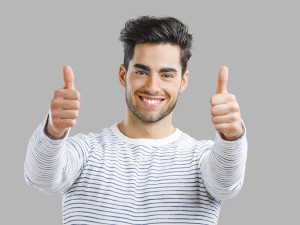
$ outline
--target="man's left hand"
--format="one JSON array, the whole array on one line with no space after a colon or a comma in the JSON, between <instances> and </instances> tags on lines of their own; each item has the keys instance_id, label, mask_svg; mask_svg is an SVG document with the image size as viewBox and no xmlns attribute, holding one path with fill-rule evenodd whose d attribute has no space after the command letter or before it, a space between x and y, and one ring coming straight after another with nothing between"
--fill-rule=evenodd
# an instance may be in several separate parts
<instances>
[{"instance_id":1,"label":"man's left hand","mask_svg":"<svg viewBox=\"0 0 300 225\"><path fill-rule=\"evenodd\" d=\"M228 72L228 68L224 66L219 70L218 80L218 84L216 94L210 98L211 107L212 121L214 123L216 131L218 131L224 139L231 141L235 140L242 136L243 132L243 129L241 120L241 116L239 106L236 99L234 95L227 92Z\"/></svg>"}]
</instances>

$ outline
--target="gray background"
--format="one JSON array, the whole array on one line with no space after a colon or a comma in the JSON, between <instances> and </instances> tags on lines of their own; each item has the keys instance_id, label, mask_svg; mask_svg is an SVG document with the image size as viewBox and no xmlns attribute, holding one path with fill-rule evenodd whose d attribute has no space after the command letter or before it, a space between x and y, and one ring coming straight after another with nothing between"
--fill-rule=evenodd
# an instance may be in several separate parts
<instances>
[{"instance_id":1,"label":"gray background","mask_svg":"<svg viewBox=\"0 0 300 225\"><path fill-rule=\"evenodd\" d=\"M94 132L102 128L123 120L125 111L124 90L118 82L118 69L123 59L123 49L118 39L119 33L127 20L145 14L160 16L168 15L177 17L187 24L194 35L193 55L188 66L190 72L188 89L181 95L174 112L174 125L198 139L214 139L215 133L211 120L209 99L215 92L219 67L226 64L229 68L229 81L228 90L237 96L248 133L249 148L246 175L243 189L237 197L224 203L219 220L219 225L262 224L296 224L299 208L299 133L299 67L300 37L299 26L300 18L298 1L156 1L71 1L0 1L0 45L1 143L1 224L61 224L61 195L46 195L25 184L23 168L27 145L32 132L46 116L54 90L63 87L62 68L65 64L71 65L75 74L75 85L81 94L81 103L80 114L76 127L71 130L71 134Z\"/></svg>"}]
</instances>

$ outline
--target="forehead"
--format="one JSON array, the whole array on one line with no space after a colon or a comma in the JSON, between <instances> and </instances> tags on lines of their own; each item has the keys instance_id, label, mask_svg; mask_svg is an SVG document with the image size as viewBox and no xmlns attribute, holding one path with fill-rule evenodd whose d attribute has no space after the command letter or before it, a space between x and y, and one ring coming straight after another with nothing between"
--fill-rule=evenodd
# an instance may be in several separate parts
<instances>
[{"instance_id":1,"label":"forehead","mask_svg":"<svg viewBox=\"0 0 300 225\"><path fill-rule=\"evenodd\" d=\"M169 43L162 43L156 44L150 43L147 43L143 44L138 44L135 46L133 56L129 64L133 65L139 63L139 64L143 64L149 66L150 68L157 69L164 67L173 67L179 69L181 68L180 59L180 48L178 45L174 45Z\"/></svg>"}]
</instances>

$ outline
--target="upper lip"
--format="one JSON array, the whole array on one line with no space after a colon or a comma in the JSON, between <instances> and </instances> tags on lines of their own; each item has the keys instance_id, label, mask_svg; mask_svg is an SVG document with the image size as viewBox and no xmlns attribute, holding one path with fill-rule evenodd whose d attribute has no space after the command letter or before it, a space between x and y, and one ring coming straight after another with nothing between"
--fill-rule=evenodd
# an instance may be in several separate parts
<instances>
[{"instance_id":1,"label":"upper lip","mask_svg":"<svg viewBox=\"0 0 300 225\"><path fill-rule=\"evenodd\" d=\"M162 97L155 96L141 95L137 95L143 98L144 98L152 100L163 100L166 98Z\"/></svg>"}]
</instances>

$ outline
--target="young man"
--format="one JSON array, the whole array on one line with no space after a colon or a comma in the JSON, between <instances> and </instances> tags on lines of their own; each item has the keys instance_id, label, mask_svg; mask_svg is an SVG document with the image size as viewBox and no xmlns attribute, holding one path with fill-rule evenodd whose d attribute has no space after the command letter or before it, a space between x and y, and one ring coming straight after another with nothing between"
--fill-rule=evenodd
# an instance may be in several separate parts
<instances>
[{"instance_id":1,"label":"young man","mask_svg":"<svg viewBox=\"0 0 300 225\"><path fill-rule=\"evenodd\" d=\"M79 107L79 92L75 89L73 72L69 66L63 68L65 87L55 91L51 104L50 113L35 131L29 143L25 164L25 178L27 183L46 193L62 193L63 203L63 224L217 224L221 204L223 200L231 198L239 192L243 183L246 159L247 141L238 105L235 97L227 92L228 69L224 66L220 69L216 94L211 99L212 120L217 131L215 141L197 141L172 125L172 114L179 94L186 89L188 82L187 62L191 55L192 35L188 33L186 26L174 18L139 17L138 19L128 21L121 33L120 39L124 45L124 61L119 70L119 78L121 85L125 88L127 107L124 121L96 133L82 134L72 137L68 136L70 128L75 125Z\"/></svg>"}]
</instances>

